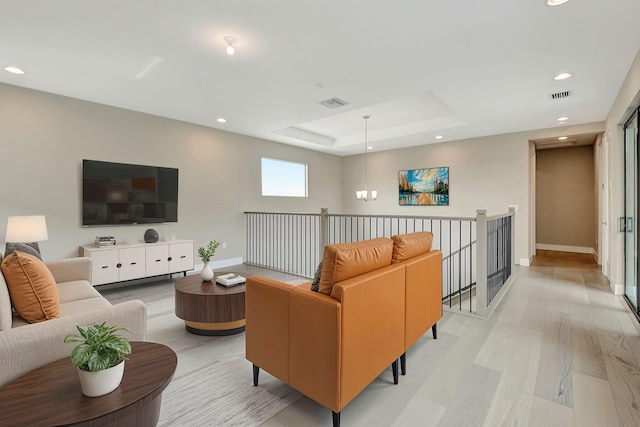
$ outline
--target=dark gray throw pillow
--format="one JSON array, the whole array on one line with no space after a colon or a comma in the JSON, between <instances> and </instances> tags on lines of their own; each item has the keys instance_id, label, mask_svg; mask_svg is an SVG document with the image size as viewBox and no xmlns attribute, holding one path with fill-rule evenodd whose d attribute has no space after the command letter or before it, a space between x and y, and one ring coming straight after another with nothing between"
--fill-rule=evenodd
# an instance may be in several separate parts
<instances>
[{"instance_id":1,"label":"dark gray throw pillow","mask_svg":"<svg viewBox=\"0 0 640 427\"><path fill-rule=\"evenodd\" d=\"M34 256L41 260L43 260L39 252L33 247L28 244L24 243L6 243L6 250L5 257L9 256L9 255L15 251L19 251L20 252L29 254Z\"/></svg>"},{"instance_id":2,"label":"dark gray throw pillow","mask_svg":"<svg viewBox=\"0 0 640 427\"><path fill-rule=\"evenodd\" d=\"M321 261L318 266L311 286L311 291L316 292L320 291L319 290L319 286L321 275L322 265L322 261Z\"/></svg>"}]
</instances>

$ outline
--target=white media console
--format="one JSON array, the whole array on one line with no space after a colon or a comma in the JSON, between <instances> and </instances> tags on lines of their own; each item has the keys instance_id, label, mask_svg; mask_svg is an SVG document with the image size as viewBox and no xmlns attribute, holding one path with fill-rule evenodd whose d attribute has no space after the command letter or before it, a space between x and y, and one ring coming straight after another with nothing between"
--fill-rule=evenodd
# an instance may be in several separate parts
<instances>
[{"instance_id":1,"label":"white media console","mask_svg":"<svg viewBox=\"0 0 640 427\"><path fill-rule=\"evenodd\" d=\"M92 285L98 285L182 272L186 275L187 271L194 269L194 240L176 240L174 241L164 241L155 243L121 244L111 246L97 247L93 245L81 246L81 255L92 259Z\"/></svg>"}]
</instances>

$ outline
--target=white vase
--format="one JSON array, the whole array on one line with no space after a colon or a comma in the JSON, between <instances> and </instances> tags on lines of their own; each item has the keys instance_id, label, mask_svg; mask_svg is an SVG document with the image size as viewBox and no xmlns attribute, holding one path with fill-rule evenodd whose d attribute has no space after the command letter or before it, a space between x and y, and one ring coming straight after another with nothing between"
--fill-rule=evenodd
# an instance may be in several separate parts
<instances>
[{"instance_id":1,"label":"white vase","mask_svg":"<svg viewBox=\"0 0 640 427\"><path fill-rule=\"evenodd\" d=\"M115 366L99 371L92 372L82 370L78 368L78 371L82 392L86 397L96 397L108 394L116 389L120 384L123 377L125 360Z\"/></svg>"},{"instance_id":2,"label":"white vase","mask_svg":"<svg viewBox=\"0 0 640 427\"><path fill-rule=\"evenodd\" d=\"M208 262L205 262L202 270L200 274L203 281L210 281L214 278L214 273L211 268Z\"/></svg>"}]
</instances>

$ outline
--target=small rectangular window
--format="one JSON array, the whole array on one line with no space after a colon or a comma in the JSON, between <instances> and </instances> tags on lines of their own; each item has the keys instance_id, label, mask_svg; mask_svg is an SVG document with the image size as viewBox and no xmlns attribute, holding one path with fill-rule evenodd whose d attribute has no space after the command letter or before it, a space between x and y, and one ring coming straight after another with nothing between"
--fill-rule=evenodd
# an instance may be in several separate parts
<instances>
[{"instance_id":1,"label":"small rectangular window","mask_svg":"<svg viewBox=\"0 0 640 427\"><path fill-rule=\"evenodd\" d=\"M262 167L262 196L308 197L307 190L307 164L274 159L263 157L261 165Z\"/></svg>"}]
</instances>

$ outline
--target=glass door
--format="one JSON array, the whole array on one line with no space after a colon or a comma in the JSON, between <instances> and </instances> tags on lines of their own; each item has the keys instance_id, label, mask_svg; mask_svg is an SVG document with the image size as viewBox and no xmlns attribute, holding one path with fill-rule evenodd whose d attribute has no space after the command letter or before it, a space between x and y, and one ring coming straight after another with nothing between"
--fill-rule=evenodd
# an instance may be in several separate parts
<instances>
[{"instance_id":1,"label":"glass door","mask_svg":"<svg viewBox=\"0 0 640 427\"><path fill-rule=\"evenodd\" d=\"M624 243L625 247L625 284L624 295L636 313L638 313L638 240L636 231L637 227L638 193L640 189L638 185L638 170L637 166L638 152L638 111L636 111L633 116L627 123L624 130L625 136L625 216L619 219L620 223L619 228L625 235Z\"/></svg>"}]
</instances>

